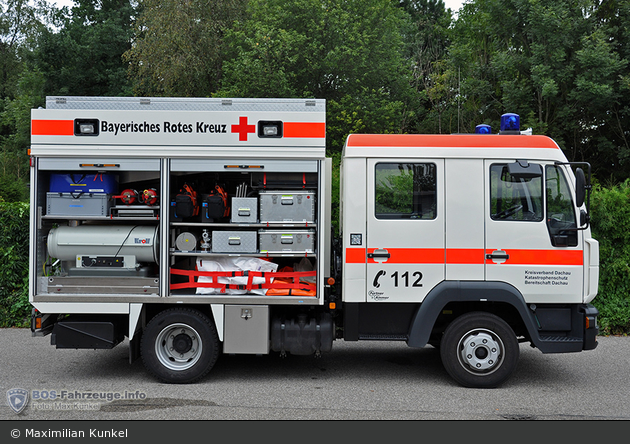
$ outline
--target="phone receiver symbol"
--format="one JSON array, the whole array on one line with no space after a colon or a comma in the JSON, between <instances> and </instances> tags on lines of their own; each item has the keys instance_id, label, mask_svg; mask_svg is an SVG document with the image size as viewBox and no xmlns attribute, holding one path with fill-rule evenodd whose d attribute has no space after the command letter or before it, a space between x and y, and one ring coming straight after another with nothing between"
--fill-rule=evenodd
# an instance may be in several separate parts
<instances>
[{"instance_id":1,"label":"phone receiver symbol","mask_svg":"<svg viewBox=\"0 0 630 444\"><path fill-rule=\"evenodd\" d=\"M386 274L386 271L382 270L380 270L376 275L373 282L373 287L375 288L379 288L380 286L379 280L381 276L382 276Z\"/></svg>"}]
</instances>

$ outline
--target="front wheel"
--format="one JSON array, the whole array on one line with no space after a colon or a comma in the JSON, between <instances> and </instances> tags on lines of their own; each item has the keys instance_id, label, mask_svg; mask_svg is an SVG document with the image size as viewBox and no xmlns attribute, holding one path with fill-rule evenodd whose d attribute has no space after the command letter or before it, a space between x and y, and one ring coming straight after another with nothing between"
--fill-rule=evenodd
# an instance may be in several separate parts
<instances>
[{"instance_id":1,"label":"front wheel","mask_svg":"<svg viewBox=\"0 0 630 444\"><path fill-rule=\"evenodd\" d=\"M474 312L460 316L451 323L444 333L441 343L440 351L443 364L449 375L460 384L466 387L483 388L490 388L498 386L508 379L516 367L519 355L519 346L514 331L504 320L490 313Z\"/></svg>"},{"instance_id":2,"label":"front wheel","mask_svg":"<svg viewBox=\"0 0 630 444\"><path fill-rule=\"evenodd\" d=\"M214 323L204 314L196 310L184 308L176 308L163 311L151 319L142 335L141 344L141 354L143 362L148 371L160 380L169 383L191 383L205 376L215 364L219 353L219 341Z\"/></svg>"}]
</instances>

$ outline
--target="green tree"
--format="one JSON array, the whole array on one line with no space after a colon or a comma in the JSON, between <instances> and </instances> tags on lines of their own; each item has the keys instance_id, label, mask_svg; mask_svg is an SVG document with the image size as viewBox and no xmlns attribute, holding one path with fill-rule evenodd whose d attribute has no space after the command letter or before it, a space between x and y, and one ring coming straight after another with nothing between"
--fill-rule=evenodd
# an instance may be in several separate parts
<instances>
[{"instance_id":1,"label":"green tree","mask_svg":"<svg viewBox=\"0 0 630 444\"><path fill-rule=\"evenodd\" d=\"M6 202L15 202L28 200L29 165L28 150L30 143L30 121L31 109L44 104L43 85L43 78L40 73L25 71L18 83L15 98L6 98L2 104L2 109L0 113L0 122L3 133L0 137L0 141L2 148L0 155L0 195Z\"/></svg>"},{"instance_id":2,"label":"green tree","mask_svg":"<svg viewBox=\"0 0 630 444\"><path fill-rule=\"evenodd\" d=\"M593 143L599 146L603 158L606 162L606 168L600 168L599 178L610 180L615 183L622 183L630 174L630 135L627 130L630 126L630 76L629 67L627 64L618 79L619 91L619 99L611 103L609 111L605 114L599 116L602 123L592 130L592 137ZM630 11L630 0L610 0L600 3L595 15L598 21L605 24L608 31L607 36L607 43L622 61L630 60Z\"/></svg>"},{"instance_id":3,"label":"green tree","mask_svg":"<svg viewBox=\"0 0 630 444\"><path fill-rule=\"evenodd\" d=\"M196 0L140 0L140 11L135 27L136 35L133 46L128 49L124 56L129 65L129 74L133 82L134 92L139 95L168 96L208 96L217 91L221 76L225 41L224 34L234 21L243 17L246 0L216 0L211 2Z\"/></svg>"},{"instance_id":4,"label":"green tree","mask_svg":"<svg viewBox=\"0 0 630 444\"><path fill-rule=\"evenodd\" d=\"M22 0L10 0L0 2L0 196L5 202L27 200L28 164L27 150L30 132L30 108L38 104L39 83L36 77L25 70L25 60L33 50L37 38L45 28L44 22L50 9L44 1L30 2Z\"/></svg>"},{"instance_id":5,"label":"green tree","mask_svg":"<svg viewBox=\"0 0 630 444\"><path fill-rule=\"evenodd\" d=\"M131 94L130 82L127 77L127 67L122 58L122 54L130 48L133 31L132 18L135 12L129 0L76 0L70 11L64 8L56 13L55 20L58 29L48 27L38 40L36 49L30 61L30 68L42 73L45 79L45 95L119 96Z\"/></svg>"},{"instance_id":6,"label":"green tree","mask_svg":"<svg viewBox=\"0 0 630 444\"><path fill-rule=\"evenodd\" d=\"M449 65L447 57L450 44L450 27L452 23L452 12L445 8L443 0L401 0L400 5L410 16L412 24L406 37L408 44L408 57L411 63L412 75L412 84L420 99L414 110L415 120L412 124L414 129L421 133L433 133L452 132L453 125L446 125L443 129L443 119L452 112L457 90L457 72Z\"/></svg>"},{"instance_id":7,"label":"green tree","mask_svg":"<svg viewBox=\"0 0 630 444\"><path fill-rule=\"evenodd\" d=\"M0 98L13 98L16 92L17 83L21 72L24 52L30 48L34 38L43 28L42 17L46 12L46 5L44 1L33 2L25 0L6 0L0 2Z\"/></svg>"},{"instance_id":8,"label":"green tree","mask_svg":"<svg viewBox=\"0 0 630 444\"><path fill-rule=\"evenodd\" d=\"M570 160L591 160L597 173L620 167L620 159L627 156L607 135L610 131L607 115L619 108L622 98L623 76L627 67L627 61L617 53L611 38L611 25L598 17L596 4L586 0L476 0L465 4L454 27L454 38L450 53L451 64L462 69L462 113L463 127L470 131L479 123L490 123L497 128L500 115L506 112L515 112L521 115L524 126L531 126L535 132L549 135L557 141Z\"/></svg>"},{"instance_id":9,"label":"green tree","mask_svg":"<svg viewBox=\"0 0 630 444\"><path fill-rule=\"evenodd\" d=\"M72 8L55 9L42 0L32 7L27 2L14 0L7 3L10 8L3 10L0 46L3 50L0 56L4 63L0 73L7 81L3 86L4 97L0 105L0 195L6 200L27 200L28 166L27 150L30 142L30 109L44 105L45 95L86 95L105 96L124 95L130 92L126 72L126 67L121 57L123 52L130 47L132 34L131 21L133 10L128 0L78 0ZM13 46L11 59L7 51Z\"/></svg>"},{"instance_id":10,"label":"green tree","mask_svg":"<svg viewBox=\"0 0 630 444\"><path fill-rule=\"evenodd\" d=\"M340 151L347 134L354 131L373 132L400 132L404 130L406 104L413 100L409 67L404 55L405 47L401 33L409 24L407 14L388 0L372 0L368 2L355 0L251 0L248 8L249 16L226 32L226 37L230 50L229 57L224 64L222 87L217 94L221 96L254 97L310 97L326 99L328 104L327 136L330 150Z\"/></svg>"}]
</instances>

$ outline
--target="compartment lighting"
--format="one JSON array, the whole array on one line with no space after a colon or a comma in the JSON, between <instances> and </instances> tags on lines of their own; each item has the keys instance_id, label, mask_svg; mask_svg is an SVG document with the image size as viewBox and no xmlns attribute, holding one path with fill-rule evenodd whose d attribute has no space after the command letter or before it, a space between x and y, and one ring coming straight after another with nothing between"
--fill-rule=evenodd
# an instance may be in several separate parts
<instances>
[{"instance_id":1,"label":"compartment lighting","mask_svg":"<svg viewBox=\"0 0 630 444\"><path fill-rule=\"evenodd\" d=\"M258 137L263 138L281 138L283 135L283 121L258 121Z\"/></svg>"},{"instance_id":2,"label":"compartment lighting","mask_svg":"<svg viewBox=\"0 0 630 444\"><path fill-rule=\"evenodd\" d=\"M99 123L98 119L75 119L74 124L74 134L77 136L97 136L99 133Z\"/></svg>"}]
</instances>

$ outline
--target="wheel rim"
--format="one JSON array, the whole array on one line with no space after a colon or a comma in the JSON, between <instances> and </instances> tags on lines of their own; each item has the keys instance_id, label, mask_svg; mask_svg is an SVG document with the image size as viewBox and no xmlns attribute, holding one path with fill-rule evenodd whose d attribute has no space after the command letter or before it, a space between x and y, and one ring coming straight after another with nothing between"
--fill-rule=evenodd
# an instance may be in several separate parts
<instances>
[{"instance_id":1,"label":"wheel rim","mask_svg":"<svg viewBox=\"0 0 630 444\"><path fill-rule=\"evenodd\" d=\"M195 365L200 359L203 347L200 337L195 329L186 324L179 323L169 325L161 331L157 337L155 345L156 356L162 365L172 370L179 371L188 369Z\"/></svg>"},{"instance_id":2,"label":"wheel rim","mask_svg":"<svg viewBox=\"0 0 630 444\"><path fill-rule=\"evenodd\" d=\"M504 358L504 345L500 337L490 330L482 329L474 329L463 335L458 344L458 359L463 368L469 372L476 375L494 373L501 365Z\"/></svg>"}]
</instances>

